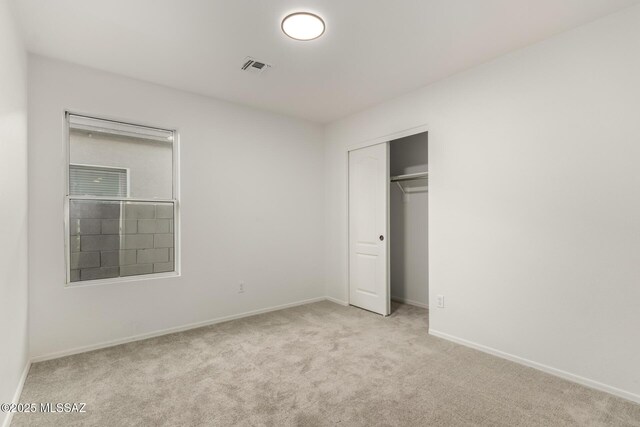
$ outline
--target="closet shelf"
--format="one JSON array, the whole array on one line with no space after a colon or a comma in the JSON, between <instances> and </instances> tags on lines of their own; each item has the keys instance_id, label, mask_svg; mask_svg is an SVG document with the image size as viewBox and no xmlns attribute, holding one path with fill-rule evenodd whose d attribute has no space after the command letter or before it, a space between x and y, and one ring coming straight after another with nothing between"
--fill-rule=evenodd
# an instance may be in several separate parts
<instances>
[{"instance_id":1,"label":"closet shelf","mask_svg":"<svg viewBox=\"0 0 640 427\"><path fill-rule=\"evenodd\" d=\"M412 181L417 180L424 180L428 182L428 172L422 172L420 173L416 173L392 176L390 180L391 182L395 182L399 188L405 196L409 193L416 192L416 190L412 191L405 188L401 183L402 182ZM426 191L426 185L420 189L423 191Z\"/></svg>"},{"instance_id":2,"label":"closet shelf","mask_svg":"<svg viewBox=\"0 0 640 427\"><path fill-rule=\"evenodd\" d=\"M408 174L393 176L391 178L391 182L395 182L406 181L421 179L428 179L428 172L422 172L420 173L416 173Z\"/></svg>"}]
</instances>

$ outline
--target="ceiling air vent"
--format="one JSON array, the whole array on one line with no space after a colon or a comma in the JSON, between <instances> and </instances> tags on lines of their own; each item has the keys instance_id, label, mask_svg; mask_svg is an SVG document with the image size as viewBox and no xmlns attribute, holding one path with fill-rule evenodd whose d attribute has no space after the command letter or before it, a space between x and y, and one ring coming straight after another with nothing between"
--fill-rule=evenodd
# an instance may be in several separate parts
<instances>
[{"instance_id":1,"label":"ceiling air vent","mask_svg":"<svg viewBox=\"0 0 640 427\"><path fill-rule=\"evenodd\" d=\"M250 57L246 57L241 68L244 71L249 72L255 74L260 74L271 67L271 65L261 61L255 59Z\"/></svg>"}]
</instances>

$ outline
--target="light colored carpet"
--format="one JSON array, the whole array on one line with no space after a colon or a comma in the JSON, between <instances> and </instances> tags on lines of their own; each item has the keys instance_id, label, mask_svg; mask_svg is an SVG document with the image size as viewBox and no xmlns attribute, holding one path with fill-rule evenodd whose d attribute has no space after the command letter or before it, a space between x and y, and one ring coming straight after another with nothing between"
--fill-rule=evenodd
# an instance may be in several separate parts
<instances>
[{"instance_id":1,"label":"light colored carpet","mask_svg":"<svg viewBox=\"0 0 640 427\"><path fill-rule=\"evenodd\" d=\"M640 426L640 406L624 400L428 335L426 310L398 304L392 317L384 318L356 308L321 302L36 364L32 365L20 402L87 402L86 414L16 414L12 426L229 426L233 425L306 426L342 425L347 426L514 426L599 425Z\"/></svg>"}]
</instances>

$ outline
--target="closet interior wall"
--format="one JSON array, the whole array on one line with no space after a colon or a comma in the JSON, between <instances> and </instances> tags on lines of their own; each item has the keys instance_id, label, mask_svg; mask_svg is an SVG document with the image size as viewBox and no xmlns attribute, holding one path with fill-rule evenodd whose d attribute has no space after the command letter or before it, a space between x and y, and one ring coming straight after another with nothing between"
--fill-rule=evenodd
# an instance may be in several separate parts
<instances>
[{"instance_id":1,"label":"closet interior wall","mask_svg":"<svg viewBox=\"0 0 640 427\"><path fill-rule=\"evenodd\" d=\"M428 307L428 202L427 181L423 179L400 182L406 190L406 195L394 181L390 186L390 232L391 296L392 300L424 307ZM395 140L390 142L390 172L391 176L424 172L428 170L428 136L426 132Z\"/></svg>"}]
</instances>

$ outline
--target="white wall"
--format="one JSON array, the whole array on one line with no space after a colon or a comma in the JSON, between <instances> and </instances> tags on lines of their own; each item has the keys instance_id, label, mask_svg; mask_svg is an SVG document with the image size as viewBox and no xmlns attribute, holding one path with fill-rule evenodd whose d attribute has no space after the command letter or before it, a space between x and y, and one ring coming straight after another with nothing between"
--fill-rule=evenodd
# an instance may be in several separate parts
<instances>
[{"instance_id":1,"label":"white wall","mask_svg":"<svg viewBox=\"0 0 640 427\"><path fill-rule=\"evenodd\" d=\"M73 65L30 56L29 66L30 198L30 264L31 352L37 357L165 329L322 296L323 252L322 248L323 164L322 128L317 125ZM65 109L83 113L179 129L181 148L182 276L107 285L65 288L63 213L64 169L63 113ZM246 282L244 294L237 293L240 279Z\"/></svg>"},{"instance_id":2,"label":"white wall","mask_svg":"<svg viewBox=\"0 0 640 427\"><path fill-rule=\"evenodd\" d=\"M391 281L390 285L391 297L396 300L421 306L428 306L428 195L424 179L402 182L405 193L395 184L390 185L390 253ZM391 176L428 171L428 136L426 132L392 141L390 145L390 172Z\"/></svg>"},{"instance_id":3,"label":"white wall","mask_svg":"<svg viewBox=\"0 0 640 427\"><path fill-rule=\"evenodd\" d=\"M156 141L130 140L124 138L120 139L98 135L93 135L89 137L78 132L72 132L70 138L70 163L129 168L130 197L145 198L160 198L171 199L173 195L172 178L173 145L169 143L160 143Z\"/></svg>"},{"instance_id":4,"label":"white wall","mask_svg":"<svg viewBox=\"0 0 640 427\"><path fill-rule=\"evenodd\" d=\"M345 146L427 123L429 133L429 227L430 299L444 294L447 308L430 310L430 330L540 364L553 371L640 401L640 338L640 172L640 7L634 7L385 103L330 125L327 131L326 156L326 293L333 298L347 300L346 177Z\"/></svg>"},{"instance_id":5,"label":"white wall","mask_svg":"<svg viewBox=\"0 0 640 427\"><path fill-rule=\"evenodd\" d=\"M13 398L28 360L28 307L27 296L28 292L27 249L28 240L27 225L27 132L26 112L27 108L26 85L26 55L14 24L7 0L0 0L0 198L2 202L0 213L0 234L2 242L0 251L0 402L11 402ZM0 425L2 425L7 414L0 412Z\"/></svg>"}]
</instances>

